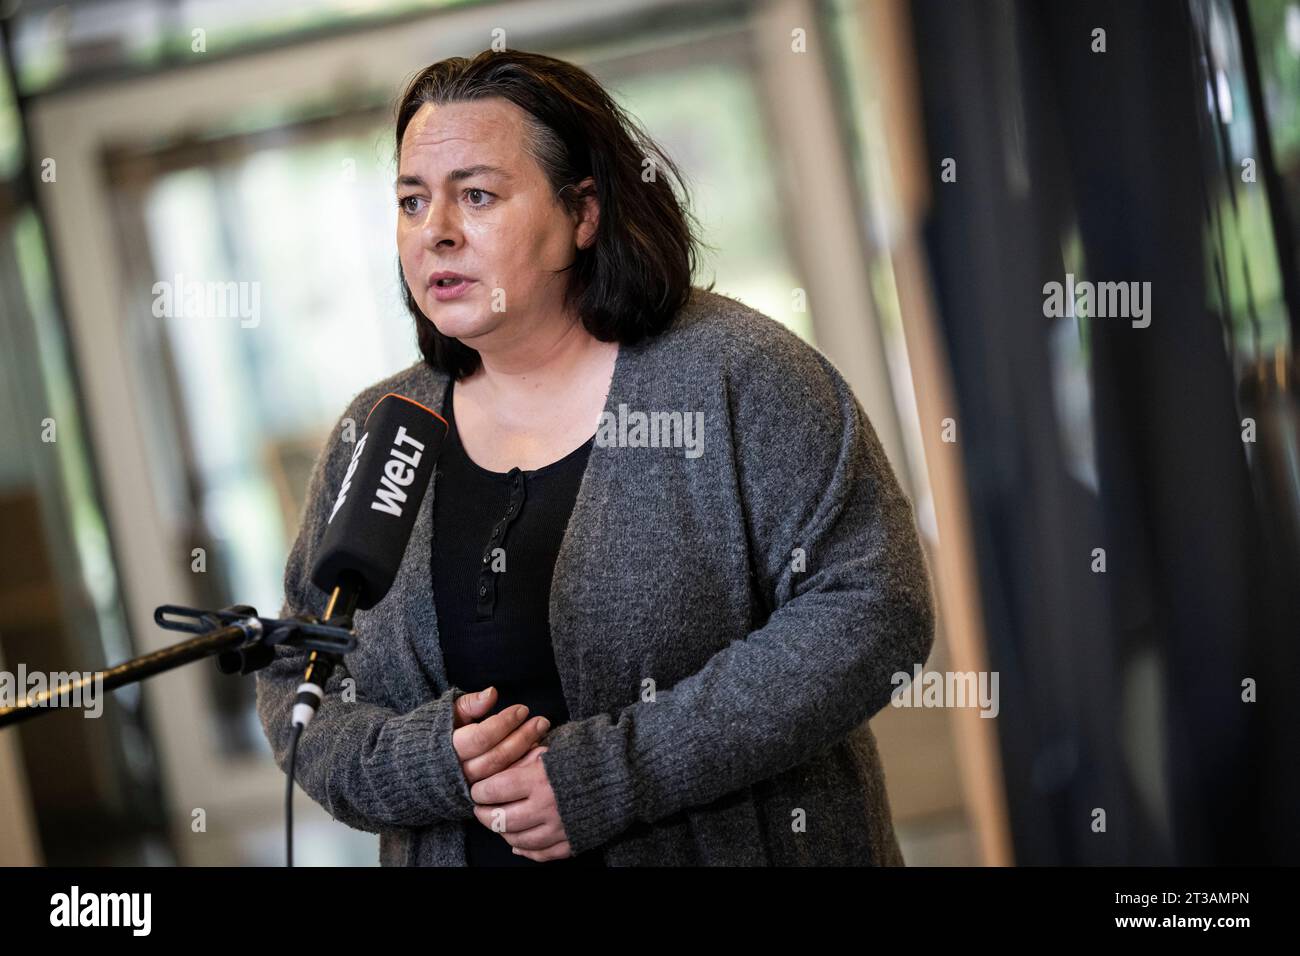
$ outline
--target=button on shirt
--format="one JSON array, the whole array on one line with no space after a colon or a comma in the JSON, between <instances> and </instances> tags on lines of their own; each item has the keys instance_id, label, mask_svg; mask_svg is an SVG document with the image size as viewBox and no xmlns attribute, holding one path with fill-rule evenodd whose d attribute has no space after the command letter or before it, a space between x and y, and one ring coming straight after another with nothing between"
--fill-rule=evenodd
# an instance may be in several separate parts
<instances>
[{"instance_id":1,"label":"button on shirt","mask_svg":"<svg viewBox=\"0 0 1300 956\"><path fill-rule=\"evenodd\" d=\"M462 446L453 414L453 380L446 389L442 413L450 426L437 463L433 509L434 525L431 570L441 648L448 681L467 692L495 686L498 692L493 714L520 703L529 706L529 721L544 715L554 728L570 719L552 649L549 622L549 599L554 566L595 436L560 460L531 472L515 468L505 473L488 471L471 460ZM542 864L514 853L503 837L474 820L464 822L466 859L469 866L512 865L605 865L600 850Z\"/></svg>"}]
</instances>

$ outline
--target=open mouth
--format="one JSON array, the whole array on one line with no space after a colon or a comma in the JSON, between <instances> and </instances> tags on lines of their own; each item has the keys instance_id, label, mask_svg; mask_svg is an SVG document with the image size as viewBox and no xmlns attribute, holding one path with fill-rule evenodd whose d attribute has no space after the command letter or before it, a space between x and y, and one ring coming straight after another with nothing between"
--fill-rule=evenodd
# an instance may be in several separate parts
<instances>
[{"instance_id":1,"label":"open mouth","mask_svg":"<svg viewBox=\"0 0 1300 956\"><path fill-rule=\"evenodd\" d=\"M436 281L435 285L442 288L446 288L461 284L468 281L462 278L443 278Z\"/></svg>"}]
</instances>

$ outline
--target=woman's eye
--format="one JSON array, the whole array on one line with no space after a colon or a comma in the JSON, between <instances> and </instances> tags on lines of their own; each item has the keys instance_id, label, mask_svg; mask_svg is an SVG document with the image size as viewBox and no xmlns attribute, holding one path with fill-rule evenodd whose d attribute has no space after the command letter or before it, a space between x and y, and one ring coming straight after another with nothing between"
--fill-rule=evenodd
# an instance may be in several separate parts
<instances>
[{"instance_id":1,"label":"woman's eye","mask_svg":"<svg viewBox=\"0 0 1300 956\"><path fill-rule=\"evenodd\" d=\"M463 195L467 198L471 206L475 208L485 208L493 203L496 197L493 193L483 189L475 188L468 188L463 191ZM415 195L398 198L397 205L408 216L417 214L419 210L420 197Z\"/></svg>"}]
</instances>

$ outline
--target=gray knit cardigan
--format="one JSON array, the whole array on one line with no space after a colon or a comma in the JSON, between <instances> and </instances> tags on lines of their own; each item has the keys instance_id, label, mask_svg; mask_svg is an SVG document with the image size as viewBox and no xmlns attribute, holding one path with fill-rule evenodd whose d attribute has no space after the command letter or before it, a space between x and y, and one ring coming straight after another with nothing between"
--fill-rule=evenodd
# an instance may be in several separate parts
<instances>
[{"instance_id":1,"label":"gray knit cardigan","mask_svg":"<svg viewBox=\"0 0 1300 956\"><path fill-rule=\"evenodd\" d=\"M606 402L607 426L593 446L555 567L549 606L553 649L571 720L550 730L542 759L572 850L602 847L608 865L902 865L875 740L867 721L891 700L893 675L925 662L933 643L934 615L930 581L910 508L858 399L829 360L775 320L721 294L695 289L667 332L620 349ZM474 820L472 800L451 741L454 698L477 689L449 685L442 663L430 572L432 484L394 584L385 601L355 617L358 646L332 678L322 710L300 739L296 782L338 821L379 835L381 865L465 865L462 821ZM380 395L398 391L440 412L447 376L420 362L358 394L341 418L310 479L302 525L286 565L284 614L323 614L326 596L307 580L326 515L350 458L345 421L360 423ZM279 767L287 766L291 702L303 671L303 654L283 648L257 678L257 710ZM653 412L678 412L703 426L702 443L692 449L688 433L638 427ZM355 695L337 696L350 675Z\"/></svg>"}]
</instances>

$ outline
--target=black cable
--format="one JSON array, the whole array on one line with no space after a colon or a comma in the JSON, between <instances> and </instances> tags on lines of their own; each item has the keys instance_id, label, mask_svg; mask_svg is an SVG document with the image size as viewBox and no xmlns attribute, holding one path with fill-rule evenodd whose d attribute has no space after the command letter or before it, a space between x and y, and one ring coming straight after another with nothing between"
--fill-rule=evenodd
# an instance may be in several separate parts
<instances>
[{"instance_id":1,"label":"black cable","mask_svg":"<svg viewBox=\"0 0 1300 956\"><path fill-rule=\"evenodd\" d=\"M301 724L296 724L292 727L287 773L287 779L285 803L286 835L286 866L293 868L293 830L292 807L296 757L299 739L304 729Z\"/></svg>"}]
</instances>

